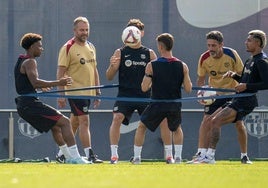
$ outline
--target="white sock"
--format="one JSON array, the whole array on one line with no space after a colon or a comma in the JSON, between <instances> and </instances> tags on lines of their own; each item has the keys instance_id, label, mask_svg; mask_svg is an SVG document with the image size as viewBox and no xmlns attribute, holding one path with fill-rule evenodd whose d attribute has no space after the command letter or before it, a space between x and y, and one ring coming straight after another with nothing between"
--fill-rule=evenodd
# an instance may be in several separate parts
<instances>
[{"instance_id":1,"label":"white sock","mask_svg":"<svg viewBox=\"0 0 268 188\"><path fill-rule=\"evenodd\" d=\"M59 146L59 149L58 156L61 156L63 154L67 160L68 159L71 158L71 155L68 147L66 143L65 145Z\"/></svg>"},{"instance_id":2,"label":"white sock","mask_svg":"<svg viewBox=\"0 0 268 188\"><path fill-rule=\"evenodd\" d=\"M134 145L134 158L141 158L141 156L142 146L138 146Z\"/></svg>"},{"instance_id":3,"label":"white sock","mask_svg":"<svg viewBox=\"0 0 268 188\"><path fill-rule=\"evenodd\" d=\"M81 157L78 151L77 145L73 145L73 146L68 147L70 152L71 157L73 158L77 158Z\"/></svg>"},{"instance_id":4,"label":"white sock","mask_svg":"<svg viewBox=\"0 0 268 188\"><path fill-rule=\"evenodd\" d=\"M92 148L90 147L86 147L88 148L84 148L84 152L87 158L89 158L89 150Z\"/></svg>"},{"instance_id":5,"label":"white sock","mask_svg":"<svg viewBox=\"0 0 268 188\"><path fill-rule=\"evenodd\" d=\"M118 157L118 145L110 145L111 151L111 157Z\"/></svg>"},{"instance_id":6,"label":"white sock","mask_svg":"<svg viewBox=\"0 0 268 188\"><path fill-rule=\"evenodd\" d=\"M172 150L172 145L164 145L165 153L165 158L172 157L173 157Z\"/></svg>"},{"instance_id":7,"label":"white sock","mask_svg":"<svg viewBox=\"0 0 268 188\"><path fill-rule=\"evenodd\" d=\"M179 158L182 159L182 151L183 145L174 145L175 154L175 158Z\"/></svg>"},{"instance_id":8,"label":"white sock","mask_svg":"<svg viewBox=\"0 0 268 188\"><path fill-rule=\"evenodd\" d=\"M206 155L208 149L206 148L200 148L200 156L203 157Z\"/></svg>"},{"instance_id":9,"label":"white sock","mask_svg":"<svg viewBox=\"0 0 268 188\"><path fill-rule=\"evenodd\" d=\"M63 155L63 153L60 148L61 147L63 146L59 146L59 150L57 154L59 156ZM68 146L66 145L65 143L66 147Z\"/></svg>"},{"instance_id":10,"label":"white sock","mask_svg":"<svg viewBox=\"0 0 268 188\"><path fill-rule=\"evenodd\" d=\"M247 153L241 153L241 159L245 156L247 156Z\"/></svg>"},{"instance_id":11,"label":"white sock","mask_svg":"<svg viewBox=\"0 0 268 188\"><path fill-rule=\"evenodd\" d=\"M212 158L216 157L215 156L215 151L217 150L210 148L208 148L206 156Z\"/></svg>"}]
</instances>

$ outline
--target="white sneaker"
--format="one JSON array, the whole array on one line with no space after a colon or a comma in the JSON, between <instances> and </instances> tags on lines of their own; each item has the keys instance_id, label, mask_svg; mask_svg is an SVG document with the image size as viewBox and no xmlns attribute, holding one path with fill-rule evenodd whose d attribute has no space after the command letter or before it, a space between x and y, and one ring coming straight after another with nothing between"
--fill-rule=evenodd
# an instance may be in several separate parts
<instances>
[{"instance_id":1,"label":"white sneaker","mask_svg":"<svg viewBox=\"0 0 268 188\"><path fill-rule=\"evenodd\" d=\"M193 157L191 161L187 161L186 164L198 164L203 158L201 155L200 151L199 153L196 153Z\"/></svg>"},{"instance_id":2,"label":"white sneaker","mask_svg":"<svg viewBox=\"0 0 268 188\"><path fill-rule=\"evenodd\" d=\"M117 164L119 159L117 156L113 156L112 158L111 156L110 164Z\"/></svg>"},{"instance_id":3,"label":"white sneaker","mask_svg":"<svg viewBox=\"0 0 268 188\"><path fill-rule=\"evenodd\" d=\"M194 164L215 164L216 162L214 157L210 157L206 156L197 163Z\"/></svg>"},{"instance_id":4,"label":"white sneaker","mask_svg":"<svg viewBox=\"0 0 268 188\"><path fill-rule=\"evenodd\" d=\"M175 164L179 164L182 163L182 159L180 157L176 157L175 160Z\"/></svg>"},{"instance_id":5,"label":"white sneaker","mask_svg":"<svg viewBox=\"0 0 268 188\"><path fill-rule=\"evenodd\" d=\"M80 158L76 158L66 159L65 163L68 164L91 164L93 163L87 160L82 157L78 157Z\"/></svg>"},{"instance_id":6,"label":"white sneaker","mask_svg":"<svg viewBox=\"0 0 268 188\"><path fill-rule=\"evenodd\" d=\"M137 158L132 157L130 160L131 163L136 165L141 163L141 158L139 157L135 157Z\"/></svg>"},{"instance_id":7,"label":"white sneaker","mask_svg":"<svg viewBox=\"0 0 268 188\"><path fill-rule=\"evenodd\" d=\"M175 162L173 158L174 157L169 156L171 157L167 157L166 160L166 164L174 164Z\"/></svg>"}]
</instances>

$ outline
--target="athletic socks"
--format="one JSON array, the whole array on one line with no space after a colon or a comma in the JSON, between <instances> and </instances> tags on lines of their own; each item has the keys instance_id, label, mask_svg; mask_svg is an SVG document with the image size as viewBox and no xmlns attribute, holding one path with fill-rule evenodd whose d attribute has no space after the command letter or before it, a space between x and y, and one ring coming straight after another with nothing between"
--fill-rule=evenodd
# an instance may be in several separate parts
<instances>
[{"instance_id":1,"label":"athletic socks","mask_svg":"<svg viewBox=\"0 0 268 188\"><path fill-rule=\"evenodd\" d=\"M142 146L138 146L134 145L134 159L137 158L141 158L141 156Z\"/></svg>"},{"instance_id":2,"label":"athletic socks","mask_svg":"<svg viewBox=\"0 0 268 188\"><path fill-rule=\"evenodd\" d=\"M241 153L241 159L245 156L247 156L247 153Z\"/></svg>"},{"instance_id":3,"label":"athletic socks","mask_svg":"<svg viewBox=\"0 0 268 188\"><path fill-rule=\"evenodd\" d=\"M182 151L183 145L174 145L174 148L175 152L174 157L175 159L178 158L182 159Z\"/></svg>"},{"instance_id":4,"label":"athletic socks","mask_svg":"<svg viewBox=\"0 0 268 188\"><path fill-rule=\"evenodd\" d=\"M172 145L164 145L165 154L165 158L172 157L173 156L172 153Z\"/></svg>"},{"instance_id":5,"label":"athletic socks","mask_svg":"<svg viewBox=\"0 0 268 188\"><path fill-rule=\"evenodd\" d=\"M65 155L63 156L67 159L71 158L71 155L68 147L66 143L65 145L59 146L59 149L58 156Z\"/></svg>"},{"instance_id":6,"label":"athletic socks","mask_svg":"<svg viewBox=\"0 0 268 188\"><path fill-rule=\"evenodd\" d=\"M200 151L200 156L203 157L206 155L208 149L206 148L199 148L198 154Z\"/></svg>"},{"instance_id":7,"label":"athletic socks","mask_svg":"<svg viewBox=\"0 0 268 188\"><path fill-rule=\"evenodd\" d=\"M74 145L67 148L69 148L70 156L73 158L77 158L81 157L78 151L77 145L76 144Z\"/></svg>"},{"instance_id":8,"label":"athletic socks","mask_svg":"<svg viewBox=\"0 0 268 188\"><path fill-rule=\"evenodd\" d=\"M84 152L87 158L89 158L90 154L89 152L91 148L92 147L86 147L88 148L84 148Z\"/></svg>"},{"instance_id":9,"label":"athletic socks","mask_svg":"<svg viewBox=\"0 0 268 188\"><path fill-rule=\"evenodd\" d=\"M117 157L118 159L118 145L110 145L111 151L111 157Z\"/></svg>"},{"instance_id":10,"label":"athletic socks","mask_svg":"<svg viewBox=\"0 0 268 188\"><path fill-rule=\"evenodd\" d=\"M210 148L208 148L206 156L210 158L215 158L215 151L217 150Z\"/></svg>"}]
</instances>

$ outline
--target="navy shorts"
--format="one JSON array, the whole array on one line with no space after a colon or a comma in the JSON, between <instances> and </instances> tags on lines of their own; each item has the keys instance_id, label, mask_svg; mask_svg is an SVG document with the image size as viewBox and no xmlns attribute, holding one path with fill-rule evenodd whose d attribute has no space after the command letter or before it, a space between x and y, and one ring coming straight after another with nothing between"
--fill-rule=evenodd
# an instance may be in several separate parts
<instances>
[{"instance_id":1,"label":"navy shorts","mask_svg":"<svg viewBox=\"0 0 268 188\"><path fill-rule=\"evenodd\" d=\"M144 102L138 102L120 101L116 101L113 108L113 112L116 113L120 113L124 114L125 117L122 123L125 125L128 125L134 111L137 110L139 115L141 115L145 109L148 105L150 103Z\"/></svg>"},{"instance_id":2,"label":"navy shorts","mask_svg":"<svg viewBox=\"0 0 268 188\"><path fill-rule=\"evenodd\" d=\"M210 115L214 113L218 108L226 106L228 102L229 102L233 99L229 98L222 98L220 99L216 99L215 102L214 102L210 105L205 105L204 108L204 112L206 115Z\"/></svg>"},{"instance_id":3,"label":"navy shorts","mask_svg":"<svg viewBox=\"0 0 268 188\"><path fill-rule=\"evenodd\" d=\"M235 120L234 122L241 120L243 120L245 116L252 112L254 109L254 108L258 106L258 103L256 95L252 95L254 96L244 97L234 98L231 102L231 103L226 106L233 109L238 112Z\"/></svg>"},{"instance_id":4,"label":"navy shorts","mask_svg":"<svg viewBox=\"0 0 268 188\"><path fill-rule=\"evenodd\" d=\"M41 133L44 132L48 132L58 121L63 115L57 110L54 108L42 102L38 99L33 97L17 97L15 100L17 107L17 111L21 118L22 118L30 124L38 131Z\"/></svg>"},{"instance_id":5,"label":"navy shorts","mask_svg":"<svg viewBox=\"0 0 268 188\"><path fill-rule=\"evenodd\" d=\"M69 98L68 101L71 109L71 113L72 113L76 116L84 115L89 114L90 100L88 99L73 99Z\"/></svg>"},{"instance_id":6,"label":"navy shorts","mask_svg":"<svg viewBox=\"0 0 268 188\"><path fill-rule=\"evenodd\" d=\"M181 103L161 103L157 102L159 103L150 103L146 109L144 111L141 116L141 121L147 128L153 132L155 131L160 124L164 118L167 118L168 126L171 131L176 131L179 126L180 126L181 122Z\"/></svg>"}]
</instances>

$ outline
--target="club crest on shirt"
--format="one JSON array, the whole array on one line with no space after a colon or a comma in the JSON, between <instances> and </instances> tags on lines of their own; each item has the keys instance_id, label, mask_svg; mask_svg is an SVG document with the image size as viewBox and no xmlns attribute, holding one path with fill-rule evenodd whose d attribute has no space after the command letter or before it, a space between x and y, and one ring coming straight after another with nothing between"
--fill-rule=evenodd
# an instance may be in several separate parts
<instances>
[{"instance_id":1,"label":"club crest on shirt","mask_svg":"<svg viewBox=\"0 0 268 188\"><path fill-rule=\"evenodd\" d=\"M245 124L248 134L255 137L259 138L259 139L268 135L268 113L266 112L253 112L248 115L247 116L244 122L245 122Z\"/></svg>"},{"instance_id":2,"label":"club crest on shirt","mask_svg":"<svg viewBox=\"0 0 268 188\"><path fill-rule=\"evenodd\" d=\"M229 66L230 68L230 63L229 62L225 62L224 65L224 67L228 68Z\"/></svg>"},{"instance_id":3,"label":"club crest on shirt","mask_svg":"<svg viewBox=\"0 0 268 188\"><path fill-rule=\"evenodd\" d=\"M132 61L130 60L126 60L125 62L125 66L128 67L130 67L132 65Z\"/></svg>"},{"instance_id":4,"label":"club crest on shirt","mask_svg":"<svg viewBox=\"0 0 268 188\"><path fill-rule=\"evenodd\" d=\"M83 64L81 65L85 64L85 59L84 58L80 58L80 64Z\"/></svg>"},{"instance_id":5,"label":"club crest on shirt","mask_svg":"<svg viewBox=\"0 0 268 188\"><path fill-rule=\"evenodd\" d=\"M29 137L32 139L41 135L41 133L40 133L33 127L27 122L21 118L19 118L17 122L18 122L18 126L19 130L20 131L22 135Z\"/></svg>"},{"instance_id":6,"label":"club crest on shirt","mask_svg":"<svg viewBox=\"0 0 268 188\"><path fill-rule=\"evenodd\" d=\"M213 76L216 76L217 75L216 71L212 70L211 72L210 70L210 74Z\"/></svg>"},{"instance_id":7,"label":"club crest on shirt","mask_svg":"<svg viewBox=\"0 0 268 188\"><path fill-rule=\"evenodd\" d=\"M141 56L141 59L146 59L146 55L145 54L141 54L140 58Z\"/></svg>"}]
</instances>

